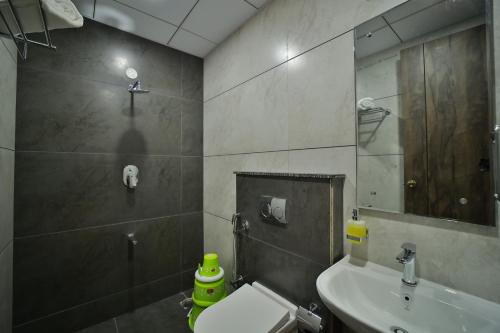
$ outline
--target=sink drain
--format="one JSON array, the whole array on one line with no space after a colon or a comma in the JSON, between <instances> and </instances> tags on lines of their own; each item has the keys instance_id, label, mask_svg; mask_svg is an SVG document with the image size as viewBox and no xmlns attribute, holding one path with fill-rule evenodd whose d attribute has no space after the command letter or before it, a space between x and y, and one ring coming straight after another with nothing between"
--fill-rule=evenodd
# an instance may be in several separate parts
<instances>
[{"instance_id":1,"label":"sink drain","mask_svg":"<svg viewBox=\"0 0 500 333\"><path fill-rule=\"evenodd\" d=\"M400 327L395 326L391 326L390 330L392 331L390 332L397 333L409 333L408 331Z\"/></svg>"}]
</instances>

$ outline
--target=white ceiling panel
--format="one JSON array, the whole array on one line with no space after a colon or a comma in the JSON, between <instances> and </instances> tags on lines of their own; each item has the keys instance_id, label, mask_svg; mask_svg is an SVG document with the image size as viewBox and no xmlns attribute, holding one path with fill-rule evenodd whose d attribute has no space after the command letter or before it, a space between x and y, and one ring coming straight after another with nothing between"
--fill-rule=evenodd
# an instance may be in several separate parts
<instances>
[{"instance_id":1,"label":"white ceiling panel","mask_svg":"<svg viewBox=\"0 0 500 333\"><path fill-rule=\"evenodd\" d=\"M202 58L208 54L216 45L216 44L196 35L182 29L179 30L174 36L172 40L168 45L174 48L185 52Z\"/></svg>"},{"instance_id":2,"label":"white ceiling panel","mask_svg":"<svg viewBox=\"0 0 500 333\"><path fill-rule=\"evenodd\" d=\"M246 2L242 0L200 0L181 27L187 30L204 37L212 42L219 43L221 42L256 12L256 9Z\"/></svg>"},{"instance_id":3,"label":"white ceiling panel","mask_svg":"<svg viewBox=\"0 0 500 333\"><path fill-rule=\"evenodd\" d=\"M177 26L181 24L182 21L186 16L195 4L197 0L134 0L116 0L124 4L166 21Z\"/></svg>"},{"instance_id":4,"label":"white ceiling panel","mask_svg":"<svg viewBox=\"0 0 500 333\"><path fill-rule=\"evenodd\" d=\"M263 5L269 1L270 0L245 0L250 3L256 7L259 8L263 6Z\"/></svg>"},{"instance_id":5,"label":"white ceiling panel","mask_svg":"<svg viewBox=\"0 0 500 333\"><path fill-rule=\"evenodd\" d=\"M94 6L94 0L72 0L72 1L75 5L81 14L83 16L89 18L93 18Z\"/></svg>"},{"instance_id":6,"label":"white ceiling panel","mask_svg":"<svg viewBox=\"0 0 500 333\"><path fill-rule=\"evenodd\" d=\"M403 19L391 24L397 33L404 41L408 41L416 37L424 35L431 32L439 30L451 25L459 23L471 18L481 15L485 8L477 4L479 2L459 1L456 2L444 2L427 8Z\"/></svg>"},{"instance_id":7,"label":"white ceiling panel","mask_svg":"<svg viewBox=\"0 0 500 333\"><path fill-rule=\"evenodd\" d=\"M176 30L175 26L147 15L117 2L113 0L96 0L95 16L94 19L100 22L130 33L161 43L166 44L170 39Z\"/></svg>"}]
</instances>

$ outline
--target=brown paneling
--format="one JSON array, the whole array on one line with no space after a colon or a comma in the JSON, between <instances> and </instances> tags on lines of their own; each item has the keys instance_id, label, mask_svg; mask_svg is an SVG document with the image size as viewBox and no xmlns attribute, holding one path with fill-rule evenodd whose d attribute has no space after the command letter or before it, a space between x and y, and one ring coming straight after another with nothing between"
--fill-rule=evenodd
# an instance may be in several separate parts
<instances>
[{"instance_id":1,"label":"brown paneling","mask_svg":"<svg viewBox=\"0 0 500 333\"><path fill-rule=\"evenodd\" d=\"M490 173L487 169L479 167L489 160L488 91L486 68L485 26L484 25L432 41L424 44L427 122L428 172L429 202L429 216L456 219L481 224L491 224L492 220L491 208ZM461 202L460 198L465 198L468 203Z\"/></svg>"},{"instance_id":2,"label":"brown paneling","mask_svg":"<svg viewBox=\"0 0 500 333\"><path fill-rule=\"evenodd\" d=\"M405 213L409 213L421 215L428 215L428 206L427 163L426 131L425 78L425 74L423 48L422 44L401 51L400 64L403 114L404 124L404 173L405 189L404 193ZM415 181L415 186L411 187L406 184L411 181Z\"/></svg>"}]
</instances>

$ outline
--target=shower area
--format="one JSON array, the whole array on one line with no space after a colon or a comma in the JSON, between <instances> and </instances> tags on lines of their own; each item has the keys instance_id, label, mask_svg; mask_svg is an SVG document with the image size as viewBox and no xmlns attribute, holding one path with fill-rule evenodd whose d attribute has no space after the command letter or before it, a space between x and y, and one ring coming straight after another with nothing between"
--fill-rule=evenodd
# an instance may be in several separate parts
<instances>
[{"instance_id":1,"label":"shower area","mask_svg":"<svg viewBox=\"0 0 500 333\"><path fill-rule=\"evenodd\" d=\"M27 59L17 61L17 80L15 146L8 147L13 159L15 149L13 248L13 332L74 332L102 322L94 331L113 332L121 325L120 331L134 332L134 310L150 304L149 315L160 314L165 306L183 328L185 313L178 303L183 291L192 288L194 271L203 253L202 189L203 185L203 91L203 60L187 54L86 19L83 29L54 30L51 34L51 42L58 47L57 53L47 48L29 47Z\"/></svg>"}]
</instances>

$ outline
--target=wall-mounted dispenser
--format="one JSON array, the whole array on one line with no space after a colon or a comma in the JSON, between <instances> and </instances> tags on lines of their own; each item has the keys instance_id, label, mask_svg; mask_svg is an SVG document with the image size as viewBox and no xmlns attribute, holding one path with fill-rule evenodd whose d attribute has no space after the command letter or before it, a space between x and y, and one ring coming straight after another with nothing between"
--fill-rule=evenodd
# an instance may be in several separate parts
<instances>
[{"instance_id":1,"label":"wall-mounted dispenser","mask_svg":"<svg viewBox=\"0 0 500 333\"><path fill-rule=\"evenodd\" d=\"M263 219L266 222L282 224L284 225L288 223L286 219L286 199L269 196L262 195L260 198L259 207L259 211L260 215Z\"/></svg>"},{"instance_id":2,"label":"wall-mounted dispenser","mask_svg":"<svg viewBox=\"0 0 500 333\"><path fill-rule=\"evenodd\" d=\"M359 244L368 239L368 230L365 221L359 219L358 214L358 210L353 208L353 213L352 218L347 221L346 230L346 237L349 243L354 244Z\"/></svg>"},{"instance_id":3,"label":"wall-mounted dispenser","mask_svg":"<svg viewBox=\"0 0 500 333\"><path fill-rule=\"evenodd\" d=\"M123 182L126 187L130 189L134 189L137 185L138 183L138 178L139 170L137 166L131 165L127 165L123 170Z\"/></svg>"}]
</instances>

